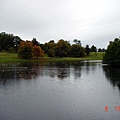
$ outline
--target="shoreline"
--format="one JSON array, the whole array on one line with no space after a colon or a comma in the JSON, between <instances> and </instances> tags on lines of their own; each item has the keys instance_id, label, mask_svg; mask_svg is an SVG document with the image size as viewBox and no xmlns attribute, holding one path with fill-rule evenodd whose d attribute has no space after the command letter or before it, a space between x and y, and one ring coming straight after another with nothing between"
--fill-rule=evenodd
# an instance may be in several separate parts
<instances>
[{"instance_id":1,"label":"shoreline","mask_svg":"<svg viewBox=\"0 0 120 120\"><path fill-rule=\"evenodd\" d=\"M6 63L13 62L55 62L59 61L57 62L62 61L76 61L91 60L102 60L104 53L103 52L97 53L97 57L94 53L92 53L88 56L82 57L83 58L77 57L65 57L59 58L55 57L57 58L50 57L52 58L48 57L39 57L38 59L34 58L30 59L24 59L18 58L17 53L13 53L1 52L0 55L0 63L8 62Z\"/></svg>"},{"instance_id":2,"label":"shoreline","mask_svg":"<svg viewBox=\"0 0 120 120\"><path fill-rule=\"evenodd\" d=\"M65 61L81 61L94 60L101 60L103 59L91 58L77 58L67 57L63 58L65 57L61 58L45 58L31 59L18 59L20 58L14 59L0 59L0 63L9 62L57 62L57 61L59 62L62 61L60 62Z\"/></svg>"}]
</instances>

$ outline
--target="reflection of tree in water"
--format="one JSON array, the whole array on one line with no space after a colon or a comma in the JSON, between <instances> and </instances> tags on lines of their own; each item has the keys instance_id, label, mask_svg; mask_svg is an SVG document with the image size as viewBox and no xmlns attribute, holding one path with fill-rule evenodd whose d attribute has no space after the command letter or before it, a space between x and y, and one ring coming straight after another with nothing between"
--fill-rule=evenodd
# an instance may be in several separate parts
<instances>
[{"instance_id":1,"label":"reflection of tree in water","mask_svg":"<svg viewBox=\"0 0 120 120\"><path fill-rule=\"evenodd\" d=\"M32 62L34 63L30 62L32 63L28 62L30 63L21 63L20 66L22 66L26 68L27 69L22 69L22 70L18 72L18 77L26 80L31 80L29 79L35 78L40 74L38 72L39 68L39 64L35 62L36 63ZM19 67L18 66L18 68L19 68Z\"/></svg>"},{"instance_id":2,"label":"reflection of tree in water","mask_svg":"<svg viewBox=\"0 0 120 120\"><path fill-rule=\"evenodd\" d=\"M90 63L89 62L85 62L86 70L87 74L89 74L90 68Z\"/></svg>"},{"instance_id":3,"label":"reflection of tree in water","mask_svg":"<svg viewBox=\"0 0 120 120\"><path fill-rule=\"evenodd\" d=\"M15 73L12 71L10 71L0 70L0 84L5 85L6 84L10 84L8 83L14 82L15 78ZM16 78L17 78L17 77L16 76Z\"/></svg>"},{"instance_id":4,"label":"reflection of tree in water","mask_svg":"<svg viewBox=\"0 0 120 120\"><path fill-rule=\"evenodd\" d=\"M105 73L105 75L113 86L118 86L118 87L120 91L120 68L115 68L107 66L103 66L103 70Z\"/></svg>"},{"instance_id":5,"label":"reflection of tree in water","mask_svg":"<svg viewBox=\"0 0 120 120\"><path fill-rule=\"evenodd\" d=\"M70 62L54 62L54 65L53 63L51 67L50 65L50 70L49 68L50 72L49 70L50 74L49 72L50 77L55 77L56 75L59 79L63 79L69 76L70 74L70 69L69 65L70 67Z\"/></svg>"},{"instance_id":6,"label":"reflection of tree in water","mask_svg":"<svg viewBox=\"0 0 120 120\"><path fill-rule=\"evenodd\" d=\"M68 77L70 74L70 70L66 68L58 68L57 71L58 76L57 74L58 78L62 79Z\"/></svg>"},{"instance_id":7,"label":"reflection of tree in water","mask_svg":"<svg viewBox=\"0 0 120 120\"><path fill-rule=\"evenodd\" d=\"M76 79L81 77L81 66L84 64L82 62L78 61L74 62L70 65L73 67L73 71L75 78Z\"/></svg>"},{"instance_id":8,"label":"reflection of tree in water","mask_svg":"<svg viewBox=\"0 0 120 120\"><path fill-rule=\"evenodd\" d=\"M4 80L11 80L9 79L15 80L22 79L26 80L35 79L38 77L43 76L55 77L53 78L58 77L59 79L63 79L66 78L70 76L70 71L74 75L76 79L81 77L81 70L85 65L85 69L88 73L89 72L90 66L89 67L90 63L89 62L85 63L80 61L69 62L63 61L65 62L29 62L28 64L28 62L12 64L7 64L3 66L1 66L1 63L0 65L1 71L4 71L2 72L0 72L0 78L1 82L2 80L6 81ZM93 65L92 69L95 70L94 66ZM3 70L2 68L3 67Z\"/></svg>"},{"instance_id":9,"label":"reflection of tree in water","mask_svg":"<svg viewBox=\"0 0 120 120\"><path fill-rule=\"evenodd\" d=\"M93 73L96 69L97 65L95 62L91 62L87 61L85 63L84 61L85 70L86 68L86 72L88 75L91 70L92 70Z\"/></svg>"},{"instance_id":10,"label":"reflection of tree in water","mask_svg":"<svg viewBox=\"0 0 120 120\"><path fill-rule=\"evenodd\" d=\"M81 66L83 63L79 61L73 62L63 61L65 62L54 62L54 64L51 64L49 67L48 71L46 71L46 75L49 75L51 77L58 77L58 78L63 80L65 78L70 77L70 71L74 74L75 78L80 78L81 76Z\"/></svg>"},{"instance_id":11,"label":"reflection of tree in water","mask_svg":"<svg viewBox=\"0 0 120 120\"><path fill-rule=\"evenodd\" d=\"M42 68L43 64L42 63L41 68L39 64L40 63L35 63L35 62L33 63L18 63L14 64L16 63L6 64L2 65L1 63L0 68L0 83L4 83L3 84L7 83L11 81L11 82L15 80L21 80L19 79L29 80L33 78L35 78L43 72L39 72L42 71L43 67Z\"/></svg>"}]
</instances>

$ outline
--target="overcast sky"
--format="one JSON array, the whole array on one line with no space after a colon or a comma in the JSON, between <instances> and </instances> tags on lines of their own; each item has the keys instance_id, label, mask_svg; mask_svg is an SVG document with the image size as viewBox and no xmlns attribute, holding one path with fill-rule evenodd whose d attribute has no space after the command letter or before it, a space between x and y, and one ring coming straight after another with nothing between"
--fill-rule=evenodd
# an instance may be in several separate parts
<instances>
[{"instance_id":1,"label":"overcast sky","mask_svg":"<svg viewBox=\"0 0 120 120\"><path fill-rule=\"evenodd\" d=\"M60 39L68 40L72 43L73 39L76 39L81 40L83 47L87 44L91 46L93 44L97 47L106 48L110 40L114 40L115 37L119 37L120 35L120 0L0 0L0 32L4 32L11 33L20 37L24 40L31 40L35 37L40 43L44 43L54 39L56 43Z\"/></svg>"}]
</instances>

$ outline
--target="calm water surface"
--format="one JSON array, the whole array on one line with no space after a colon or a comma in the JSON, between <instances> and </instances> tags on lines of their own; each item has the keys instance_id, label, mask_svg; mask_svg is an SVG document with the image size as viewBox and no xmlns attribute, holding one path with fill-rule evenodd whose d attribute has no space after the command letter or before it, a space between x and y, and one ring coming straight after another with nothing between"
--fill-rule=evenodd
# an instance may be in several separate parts
<instances>
[{"instance_id":1,"label":"calm water surface","mask_svg":"<svg viewBox=\"0 0 120 120\"><path fill-rule=\"evenodd\" d=\"M114 68L104 65L99 61L84 61L82 62L53 62L47 63L49 62L39 63L18 63L0 64L0 120L119 120L120 118L120 70L119 68ZM108 109L104 109L107 105ZM117 107L117 109L114 108Z\"/></svg>"}]
</instances>

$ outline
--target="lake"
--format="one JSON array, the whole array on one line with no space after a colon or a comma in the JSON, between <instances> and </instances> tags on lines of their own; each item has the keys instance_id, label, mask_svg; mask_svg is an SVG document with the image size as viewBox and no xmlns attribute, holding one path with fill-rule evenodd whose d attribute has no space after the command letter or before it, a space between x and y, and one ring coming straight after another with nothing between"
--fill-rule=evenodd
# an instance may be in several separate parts
<instances>
[{"instance_id":1,"label":"lake","mask_svg":"<svg viewBox=\"0 0 120 120\"><path fill-rule=\"evenodd\" d=\"M101 64L101 61L75 61L73 62L44 62L38 63L40 62L34 63L1 63L0 66L0 120L119 120L120 118L120 68L116 68Z\"/></svg>"}]
</instances>

